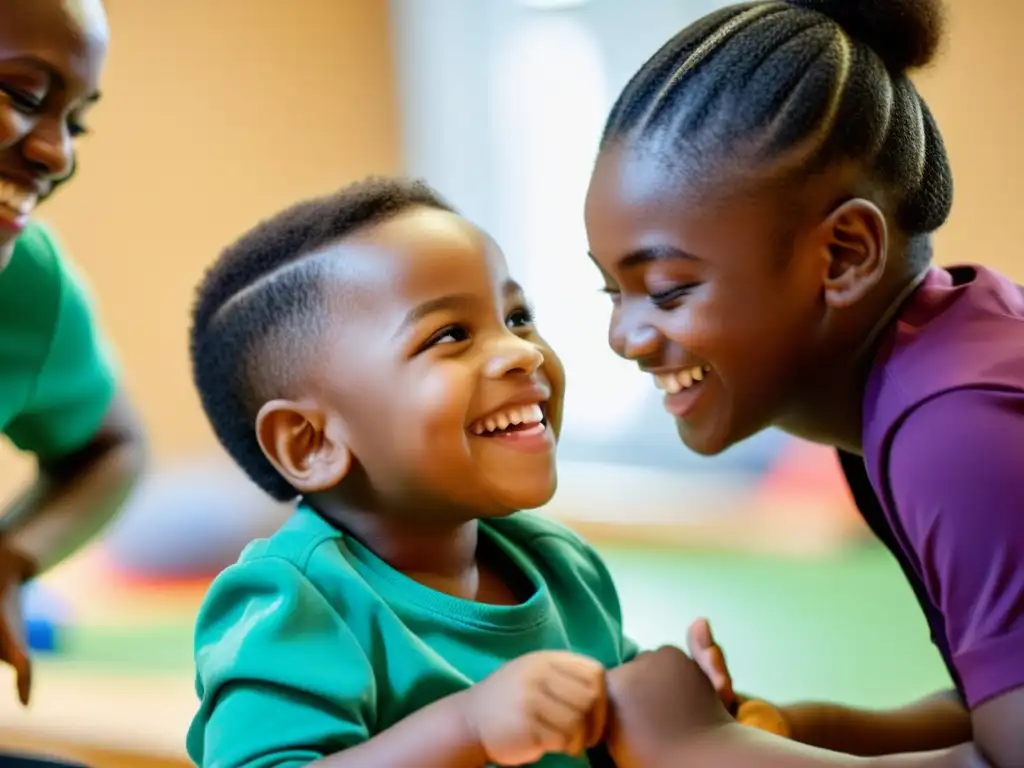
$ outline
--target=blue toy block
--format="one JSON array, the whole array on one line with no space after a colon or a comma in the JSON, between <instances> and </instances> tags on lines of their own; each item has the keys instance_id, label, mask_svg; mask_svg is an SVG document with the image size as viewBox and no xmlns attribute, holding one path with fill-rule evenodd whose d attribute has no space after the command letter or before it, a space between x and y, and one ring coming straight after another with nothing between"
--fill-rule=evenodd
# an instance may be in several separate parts
<instances>
[{"instance_id":1,"label":"blue toy block","mask_svg":"<svg viewBox=\"0 0 1024 768\"><path fill-rule=\"evenodd\" d=\"M59 651L60 639L63 629L67 626L69 613L67 604L51 590L38 584L29 584L24 587L22 596L26 641L30 651L38 653L51 653Z\"/></svg>"},{"instance_id":2,"label":"blue toy block","mask_svg":"<svg viewBox=\"0 0 1024 768\"><path fill-rule=\"evenodd\" d=\"M43 619L28 619L25 623L26 640L30 651L36 653L52 653L58 651L58 637L61 629L53 622Z\"/></svg>"}]
</instances>

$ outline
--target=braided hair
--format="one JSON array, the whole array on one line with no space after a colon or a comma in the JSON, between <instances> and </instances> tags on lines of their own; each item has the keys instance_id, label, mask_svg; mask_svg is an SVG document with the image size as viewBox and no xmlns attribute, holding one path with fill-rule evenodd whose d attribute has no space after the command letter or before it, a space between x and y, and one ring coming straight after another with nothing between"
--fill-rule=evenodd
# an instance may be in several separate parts
<instances>
[{"instance_id":1,"label":"braided hair","mask_svg":"<svg viewBox=\"0 0 1024 768\"><path fill-rule=\"evenodd\" d=\"M797 175L812 173L837 162L856 163L871 180L885 190L889 215L909 238L934 232L948 219L954 190L947 154L934 118L907 74L933 60L944 28L941 0L778 0L733 5L710 14L675 35L640 68L617 99L604 129L600 147L621 143L654 151L667 163L684 166L691 178L720 178L724 171L749 172L750 167Z\"/></svg>"}]
</instances>

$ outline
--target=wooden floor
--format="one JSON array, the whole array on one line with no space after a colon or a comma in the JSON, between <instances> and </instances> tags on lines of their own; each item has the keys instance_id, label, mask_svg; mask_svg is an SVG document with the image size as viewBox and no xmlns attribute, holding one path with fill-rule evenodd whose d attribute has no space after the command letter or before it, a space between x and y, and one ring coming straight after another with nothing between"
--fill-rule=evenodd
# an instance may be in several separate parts
<instances>
[{"instance_id":1,"label":"wooden floor","mask_svg":"<svg viewBox=\"0 0 1024 768\"><path fill-rule=\"evenodd\" d=\"M63 743L56 743L51 739L41 739L14 732L0 731L0 753L5 752L54 759L60 759L81 763L90 768L194 768L191 762L181 759L147 755L135 752ZM0 765L4 761L0 754Z\"/></svg>"}]
</instances>

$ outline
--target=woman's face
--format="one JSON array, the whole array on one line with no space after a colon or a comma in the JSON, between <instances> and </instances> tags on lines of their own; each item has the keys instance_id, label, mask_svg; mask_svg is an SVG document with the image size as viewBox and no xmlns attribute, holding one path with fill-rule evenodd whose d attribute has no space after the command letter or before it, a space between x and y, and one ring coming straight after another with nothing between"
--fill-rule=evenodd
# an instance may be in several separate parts
<instances>
[{"instance_id":1,"label":"woman's face","mask_svg":"<svg viewBox=\"0 0 1024 768\"><path fill-rule=\"evenodd\" d=\"M0 270L9 262L14 243L37 205L73 173L75 160L74 146L76 137L84 132L88 110L99 98L99 80L107 49L108 29L101 0L5 0L0 6Z\"/></svg>"},{"instance_id":2,"label":"woman's face","mask_svg":"<svg viewBox=\"0 0 1024 768\"><path fill-rule=\"evenodd\" d=\"M638 364L665 393L665 407L675 418L682 441L699 454L714 455L770 425L787 412L813 368L818 332L825 307L822 298L823 248L802 230L791 234L784 228L786 196L749 191L735 195L699 185L690 190L656 153L632 152L614 147L600 153L589 188L585 212L591 259L600 271L612 300L608 342L617 354Z\"/></svg>"}]
</instances>

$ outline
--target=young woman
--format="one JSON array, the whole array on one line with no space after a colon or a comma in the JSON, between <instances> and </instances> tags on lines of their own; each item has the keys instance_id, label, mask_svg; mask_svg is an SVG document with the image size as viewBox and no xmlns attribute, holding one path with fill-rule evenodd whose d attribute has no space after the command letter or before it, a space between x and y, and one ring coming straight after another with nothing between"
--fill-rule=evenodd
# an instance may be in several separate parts
<instances>
[{"instance_id":1,"label":"young woman","mask_svg":"<svg viewBox=\"0 0 1024 768\"><path fill-rule=\"evenodd\" d=\"M0 658L15 667L20 700L27 704L30 687L30 666L21 631L20 584L59 561L87 541L117 510L141 470L144 450L141 429L98 332L84 288L48 231L30 220L37 206L73 175L74 141L83 131L87 109L99 99L98 82L107 47L107 26L100 0L35 0L0 4L0 429L19 449L37 456L37 479L1 513L0 542Z\"/></svg>"},{"instance_id":2,"label":"young woman","mask_svg":"<svg viewBox=\"0 0 1024 768\"><path fill-rule=\"evenodd\" d=\"M1024 291L1005 277L981 266L933 267L930 235L945 222L952 203L952 177L939 129L906 73L932 59L942 32L939 0L794 0L733 5L711 14L677 34L628 83L609 117L587 199L586 216L591 253L613 302L609 344L655 378L684 443L701 454L715 454L769 426L834 447L866 521L898 559L924 610L957 690L891 713L868 713L820 704L780 710L798 745L744 729L714 728L690 739L653 743L656 705L687 698L689 710L677 707L677 733L722 711L714 699L680 693L679 685L701 686L679 654L660 653L619 672L619 709L628 724L617 741L621 763L646 738L648 766L968 766L984 758L1000 768L1024 766L1024 466ZM728 683L720 664L708 663L711 635L702 629L694 653L721 686ZM640 680L649 690L629 692Z\"/></svg>"}]
</instances>

